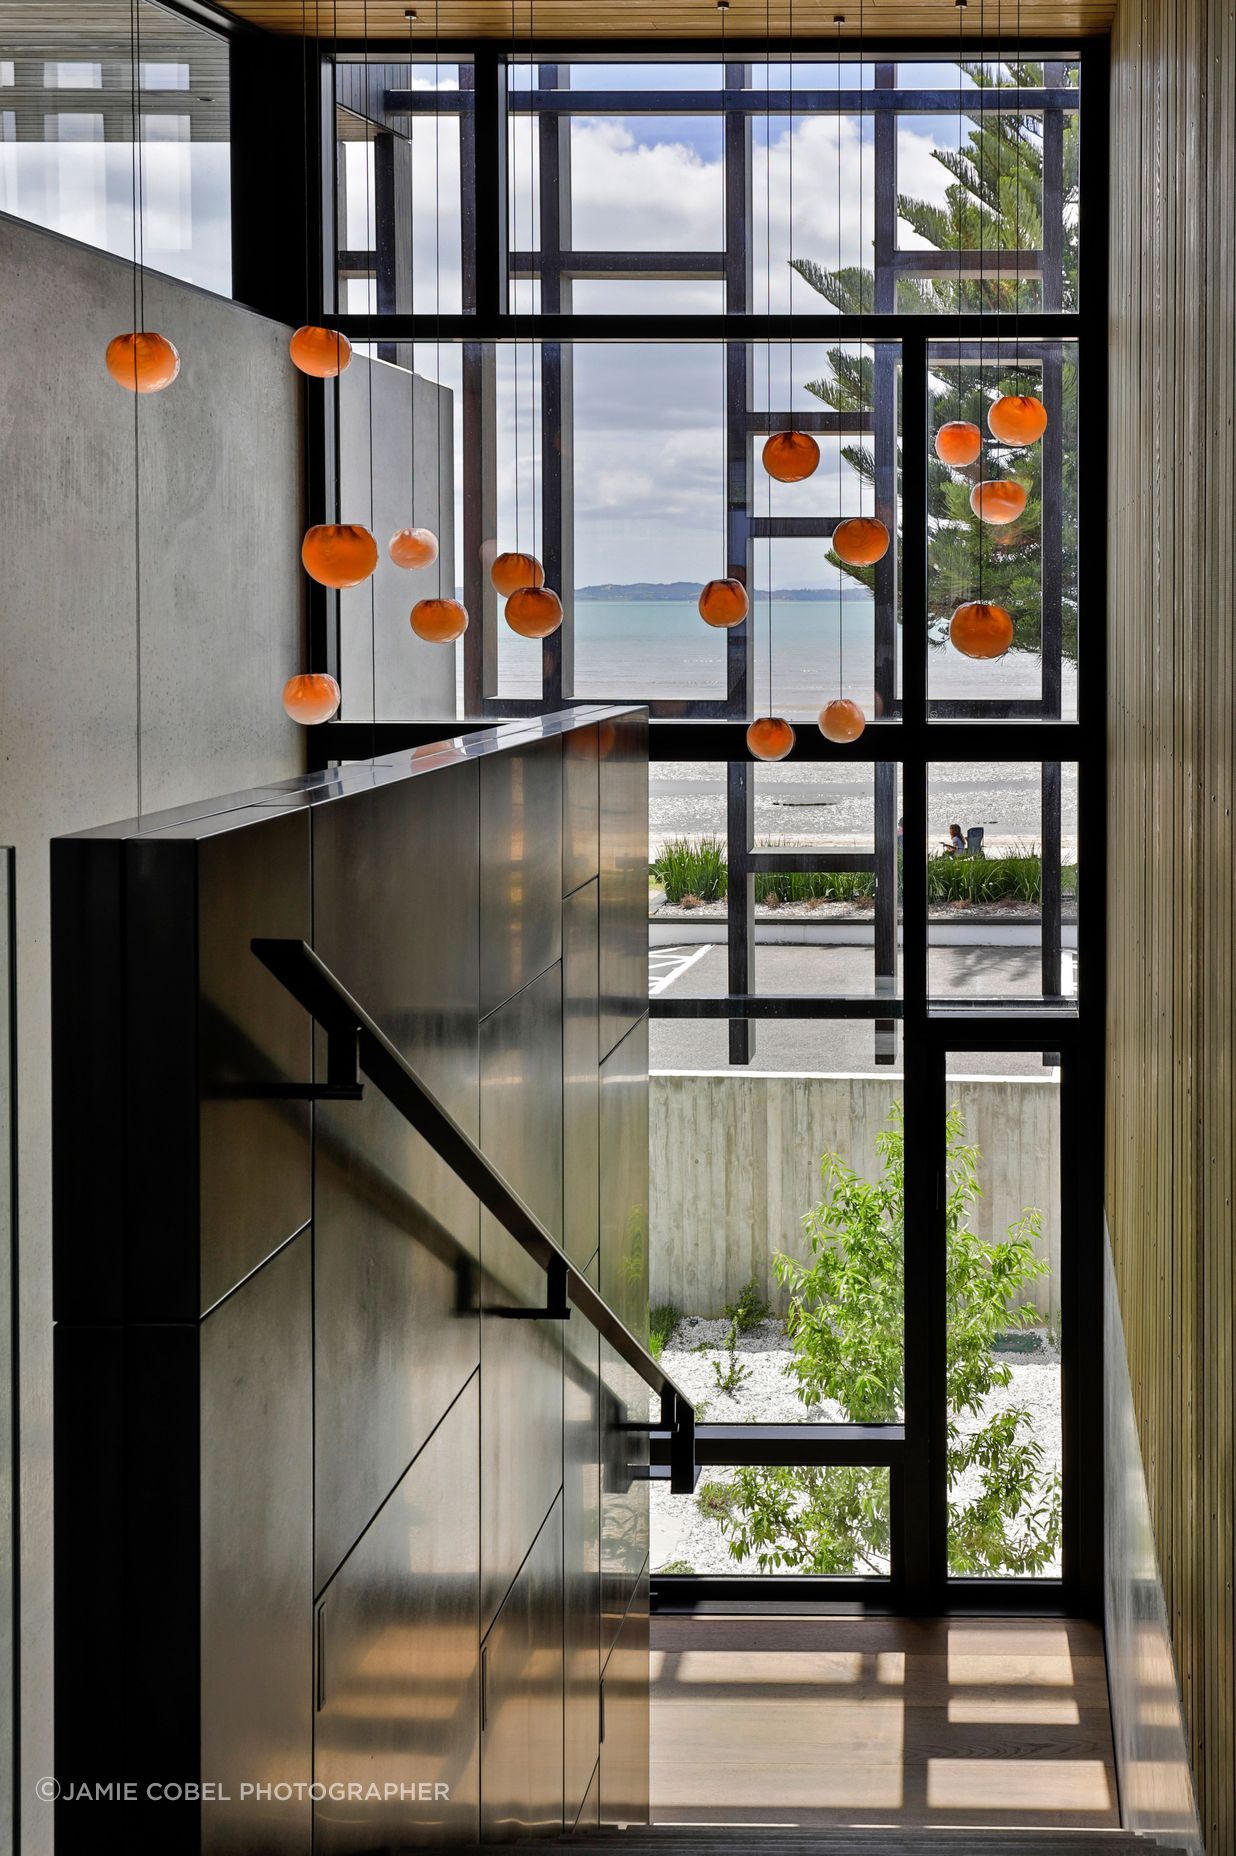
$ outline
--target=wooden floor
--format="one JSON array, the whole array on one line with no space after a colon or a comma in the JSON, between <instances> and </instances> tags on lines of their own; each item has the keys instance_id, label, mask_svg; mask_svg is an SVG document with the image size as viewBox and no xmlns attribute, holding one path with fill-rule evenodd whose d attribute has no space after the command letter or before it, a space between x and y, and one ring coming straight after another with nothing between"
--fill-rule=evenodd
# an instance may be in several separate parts
<instances>
[{"instance_id":1,"label":"wooden floor","mask_svg":"<svg viewBox=\"0 0 1236 1856\"><path fill-rule=\"evenodd\" d=\"M1065 1827L1111 1828L1119 1822L1101 1635L1089 1624L1059 1620L653 1618L651 1815L654 1823L700 1824Z\"/></svg>"}]
</instances>

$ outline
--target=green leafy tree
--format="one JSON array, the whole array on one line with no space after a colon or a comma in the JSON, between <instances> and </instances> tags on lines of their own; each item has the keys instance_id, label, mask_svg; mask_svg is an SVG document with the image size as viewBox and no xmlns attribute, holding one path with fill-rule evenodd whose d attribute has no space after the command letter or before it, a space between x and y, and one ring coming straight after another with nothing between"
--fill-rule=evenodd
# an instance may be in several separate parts
<instances>
[{"instance_id":1,"label":"green leafy tree","mask_svg":"<svg viewBox=\"0 0 1236 1856\"><path fill-rule=\"evenodd\" d=\"M1011 1370L992 1350L998 1333L1032 1324L1038 1317L1022 1293L1049 1268L1034 1254L1042 1214L1029 1208L1000 1241L971 1229L979 1189L976 1148L966 1144L963 1117L955 1106L947 1117L947 1342L949 1561L953 1573L1035 1573L1050 1565L1059 1547L1061 1518L1059 1478L1047 1470L1026 1409L987 1410L990 1394L1011 1384ZM899 1107L876 1139L882 1167L875 1183L863 1180L831 1153L821 1161L825 1198L803 1218L810 1259L775 1258L777 1277L791 1291L787 1325L799 1398L809 1408L832 1400L850 1422L897 1422L904 1401L904 1139ZM821 1574L879 1570L888 1561L890 1521L887 1472L867 1467L741 1468L731 1485L733 1500L720 1521L734 1559L754 1558L761 1568Z\"/></svg>"},{"instance_id":2,"label":"green leafy tree","mask_svg":"<svg viewBox=\"0 0 1236 1856\"><path fill-rule=\"evenodd\" d=\"M936 149L932 156L951 176L944 205L898 195L897 214L935 249L988 253L981 277L897 277L895 303L900 313L992 312L1003 315L1005 336L1013 334L1013 313L1041 307L1040 283L1001 270L1000 252L1043 247L1043 145L1039 119L1017 111L1015 90L1009 93L1010 109L968 113L966 138L958 150ZM982 596L1011 611L1018 649L1038 649L1041 636L1041 489L1044 448L1040 442L1024 451L1000 452L999 474L1017 479L1027 490L1027 507L1018 521L1001 529L982 526L969 508L970 490L983 473L983 461L953 472L929 454L928 614L931 639L942 644L950 616L959 602L979 596L979 550L982 545ZM987 436L986 410L997 393L1040 391L1038 366L947 364L933 369L930 384L929 430L955 419L972 420ZM865 411L873 406L873 361L851 348L829 349L829 376L807 382L808 389L835 411ZM1065 656L1076 656L1076 447L1066 443L1062 460L1062 633ZM1077 113L1064 118L1062 308L1076 308L1078 268L1077 201L1079 144ZM854 266L831 269L805 258L793 261L798 274L840 312L854 314L875 308L872 271ZM1042 85L1043 66L1027 63L998 66L970 63L963 67L978 88ZM1066 358L1060 371L1064 430L1075 430L1077 386L1074 366ZM875 483L874 455L865 445L843 445L842 456L866 483ZM829 561L852 578L873 586L874 570L845 567L830 550Z\"/></svg>"}]
</instances>

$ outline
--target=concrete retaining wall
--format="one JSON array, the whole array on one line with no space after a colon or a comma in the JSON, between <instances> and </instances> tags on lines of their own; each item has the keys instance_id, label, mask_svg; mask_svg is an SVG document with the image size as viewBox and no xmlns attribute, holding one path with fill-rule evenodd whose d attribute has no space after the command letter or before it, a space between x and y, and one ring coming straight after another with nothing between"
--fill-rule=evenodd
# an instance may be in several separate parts
<instances>
[{"instance_id":1,"label":"concrete retaining wall","mask_svg":"<svg viewBox=\"0 0 1236 1856\"><path fill-rule=\"evenodd\" d=\"M725 1073L654 1074L650 1102L651 1182L651 1299L697 1315L716 1316L752 1276L778 1313L785 1309L785 1296L775 1279L770 1261L777 1251L803 1257L802 1216L820 1200L820 1156L833 1151L863 1177L874 1181L880 1172L875 1142L902 1090L899 1077L871 1075L740 1075ZM1002 1235L1027 1206L1038 1206L1044 1215L1040 1250L1053 1272L1034 1286L1033 1298L1045 1319L1055 1318L1059 1267L1059 1086L1046 1071L1043 1076L960 1079L950 1083L949 1098L963 1109L969 1142L979 1147L980 1198L973 1226L985 1235Z\"/></svg>"}]
</instances>

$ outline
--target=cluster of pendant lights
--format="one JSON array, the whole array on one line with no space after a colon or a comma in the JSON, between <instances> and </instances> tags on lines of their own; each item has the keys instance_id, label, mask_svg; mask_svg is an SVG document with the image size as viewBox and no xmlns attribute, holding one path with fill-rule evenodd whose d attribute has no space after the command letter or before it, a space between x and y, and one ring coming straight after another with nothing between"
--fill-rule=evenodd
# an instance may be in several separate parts
<instances>
[{"instance_id":1,"label":"cluster of pendant lights","mask_svg":"<svg viewBox=\"0 0 1236 1856\"><path fill-rule=\"evenodd\" d=\"M1015 636L1012 617L1003 607L980 599L963 603L952 616L948 635L955 648L973 659L995 659L1005 655ZM1008 449L1024 449L1037 442L1047 428L1047 410L1035 395L1018 393L999 396L990 406L986 419L991 437ZM772 434L763 445L762 462L770 478L783 483L805 482L819 466L819 446L811 434L793 429ZM876 517L858 516L839 521L832 536L833 553L847 566L871 566L883 558L891 544L887 526ZM1028 496L1024 485L1010 477L979 478L970 490L970 508L982 523L998 527L1010 524L1024 512ZM699 596L699 614L711 627L730 628L744 622L750 609L746 587L734 577L709 580ZM965 419L942 424L935 437L936 456L950 469L965 471L981 457L984 439L979 426ZM782 760L794 747L794 729L783 717L762 717L753 722L747 730L747 749L761 761ZM839 696L820 710L819 727L826 738L840 745L858 740L866 724L861 707L851 699Z\"/></svg>"},{"instance_id":2,"label":"cluster of pendant lights","mask_svg":"<svg viewBox=\"0 0 1236 1856\"><path fill-rule=\"evenodd\" d=\"M491 582L505 599L506 620L517 634L530 639L542 639L560 628L563 615L560 597L544 585L544 567L530 552L509 551L499 554L491 567ZM337 591L359 586L375 572L380 557L377 541L364 525L351 523L324 523L310 527L302 541L301 560L307 574L322 586ZM142 331L115 337L107 349L106 366L117 383L139 394L158 391L170 385L180 371L180 356L171 341L155 332ZM342 333L314 325L297 328L289 344L290 359L303 374L324 381L338 377L352 360L351 345ZM310 727L330 719L337 712L341 693L336 679L322 672L292 676L283 689L283 708L293 720ZM421 599L413 606L409 621L415 634L429 643L448 643L460 638L470 621L465 607L457 599L439 596ZM411 527L398 530L389 540L387 553L394 566L408 570L423 569L437 561L438 539L427 528Z\"/></svg>"},{"instance_id":3,"label":"cluster of pendant lights","mask_svg":"<svg viewBox=\"0 0 1236 1856\"><path fill-rule=\"evenodd\" d=\"M546 586L543 566L533 554L516 549L498 554L491 568L492 585L505 600L506 621L518 635L543 640L562 626L563 612L559 595ZM306 573L320 585L337 592L361 585L373 575L379 562L379 545L363 524L338 522L311 525L302 540L301 559ZM116 336L107 347L105 361L110 376L122 387L137 394L157 393L171 384L180 373L181 357L169 338L143 328ZM298 327L289 340L290 360L304 376L325 382L337 379L352 361L352 345L341 332L316 325ZM304 673L289 678L282 691L283 709L292 720L309 727L328 721L338 710L341 694L336 678L324 673ZM426 643L451 643L468 628L469 614L461 601L440 595L417 600L410 613L411 630ZM431 566L439 556L438 538L427 528L408 527L397 530L388 543L388 557L397 568L413 571ZM135 239L135 321L139 297L136 281L143 267ZM417 17L410 8L406 15L410 23ZM139 184L135 166L135 202Z\"/></svg>"},{"instance_id":4,"label":"cluster of pendant lights","mask_svg":"<svg viewBox=\"0 0 1236 1856\"><path fill-rule=\"evenodd\" d=\"M559 595L545 586L543 566L534 554L517 549L498 553L489 572L494 589L505 599L505 620L520 637L542 639L558 630L564 617ZM312 526L304 536L300 557L308 575L327 589L344 590L360 585L375 572L379 558L378 542L363 524L329 523ZM106 349L105 364L113 380L136 395L162 391L176 380L182 366L179 351L167 337L144 328L115 336ZM1013 619L1006 609L981 599L962 603L952 615L948 636L956 649L975 660L1003 657L1014 639ZM1004 447L1021 450L1039 441L1047 426L1047 412L1040 398L1018 392L996 398L986 419L992 439ZM337 378L351 362L352 347L343 333L308 324L296 330L289 343L290 360L305 376L324 381ZM769 479L789 485L806 481L818 468L821 450L812 434L791 428L768 436L761 455ZM890 545L889 528L877 517L855 516L838 521L831 538L834 555L848 567L869 567L883 559ZM329 720L339 708L338 681L325 673L306 673L287 680L282 705L292 719L308 727ZM978 478L970 491L970 507L981 522L997 527L1013 523L1026 509L1027 489L1013 478ZM465 632L470 618L461 601L440 596L421 599L411 609L410 624L417 636L431 643L451 643ZM744 622L750 610L747 589L736 577L710 579L699 594L698 609L706 624L726 630ZM983 434L973 421L958 419L942 424L935 437L936 456L951 470L966 471L982 456ZM769 716L753 720L746 733L748 750L761 761L781 761L794 747L795 731L785 718ZM398 529L388 544L389 559L399 568L416 571L436 562L438 539L426 528ZM863 711L854 700L839 696L823 706L817 722L826 739L841 745L857 740L866 726ZM723 23L728 0L717 0Z\"/></svg>"},{"instance_id":5,"label":"cluster of pendant lights","mask_svg":"<svg viewBox=\"0 0 1236 1856\"><path fill-rule=\"evenodd\" d=\"M971 659L992 660L1004 656L1014 641L1013 618L1006 608L980 598L959 605L950 619L949 638L955 649ZM992 438L1009 449L1024 449L1040 440L1047 426L1047 412L1041 400L1033 395L1018 393L998 397L988 408L987 423ZM1024 511L1027 500L1026 487L1011 477L978 478L970 489L970 509L984 523L1001 528L1015 521ZM950 470L965 471L979 460L984 443L980 427L969 420L954 420L940 426L934 443L937 456Z\"/></svg>"},{"instance_id":6,"label":"cluster of pendant lights","mask_svg":"<svg viewBox=\"0 0 1236 1856\"><path fill-rule=\"evenodd\" d=\"M783 484L799 484L812 477L820 463L819 443L810 433L791 426L769 435L760 453L767 478ZM834 556L847 567L872 567L887 554L891 538L886 524L874 515L842 518L834 527L831 543ZM710 580L699 595L699 614L710 626L728 628L744 622L750 610L746 588L736 578ZM757 718L747 729L746 741L749 752L760 761L780 761L794 749L795 730L786 718L770 715ZM817 723L824 737L838 745L850 744L862 735L867 721L858 702L840 695L822 706ZM793 115L790 122L790 187L791 265L793 260ZM724 66L724 23L728 0L717 0L722 22L722 62ZM793 93L793 51L791 10L791 113ZM838 185L840 197L840 137L838 141ZM770 697L771 701L771 609L770 605ZM844 15L835 15L835 25L844 25ZM840 40L838 36L838 88L840 77ZM771 69L767 75L767 87L771 92ZM792 370L793 340L790 345Z\"/></svg>"}]
</instances>

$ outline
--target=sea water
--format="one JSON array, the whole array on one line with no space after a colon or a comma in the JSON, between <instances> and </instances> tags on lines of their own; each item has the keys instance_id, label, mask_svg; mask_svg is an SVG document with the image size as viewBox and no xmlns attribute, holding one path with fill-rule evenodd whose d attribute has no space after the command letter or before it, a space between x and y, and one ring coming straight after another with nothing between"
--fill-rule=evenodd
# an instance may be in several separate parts
<instances>
[{"instance_id":1,"label":"sea water","mask_svg":"<svg viewBox=\"0 0 1236 1856\"><path fill-rule=\"evenodd\" d=\"M574 613L574 687L576 698L606 700L716 701L725 698L727 634L705 627L692 601L635 601L577 600ZM758 595L748 624L755 624L755 710L785 714L798 725L812 727L822 702L842 692L857 700L869 716L875 714L871 601L861 596L773 601L771 697L769 691L768 608ZM835 845L872 842L874 795L871 763L760 766L755 783L756 841ZM928 798L928 845L944 842L950 823L984 827L986 849L1037 848L1041 842L1039 767L1026 764L932 765ZM653 852L669 836L725 835L725 789L721 765L659 763L653 769L650 824ZM929 696L938 701L1038 700L1042 692L1042 666L1036 653L1015 650L992 664L967 660L946 644L928 649ZM505 696L540 694L541 646L499 626L499 690ZM1066 767L1062 779L1062 849L1071 861L1076 841L1076 770ZM1076 714L1076 666L1065 664L1062 707L1065 718Z\"/></svg>"}]
</instances>

